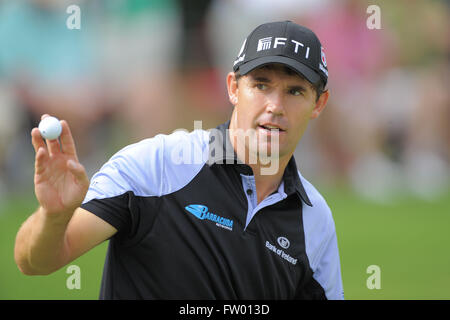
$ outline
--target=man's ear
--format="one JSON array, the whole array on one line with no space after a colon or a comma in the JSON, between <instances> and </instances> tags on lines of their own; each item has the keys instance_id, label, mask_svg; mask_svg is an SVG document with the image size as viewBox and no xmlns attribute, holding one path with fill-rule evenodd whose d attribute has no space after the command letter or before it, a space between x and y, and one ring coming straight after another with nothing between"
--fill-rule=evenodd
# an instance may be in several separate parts
<instances>
[{"instance_id":1,"label":"man's ear","mask_svg":"<svg viewBox=\"0 0 450 320\"><path fill-rule=\"evenodd\" d=\"M327 90L322 93L317 101L316 101L314 109L312 110L311 117L309 118L313 119L317 118L321 113L325 107L327 103L329 96L329 90Z\"/></svg>"},{"instance_id":2,"label":"man's ear","mask_svg":"<svg viewBox=\"0 0 450 320\"><path fill-rule=\"evenodd\" d=\"M234 105L232 106L236 106L238 102L238 86L236 78L234 72L229 72L227 76L227 89L230 103Z\"/></svg>"}]
</instances>

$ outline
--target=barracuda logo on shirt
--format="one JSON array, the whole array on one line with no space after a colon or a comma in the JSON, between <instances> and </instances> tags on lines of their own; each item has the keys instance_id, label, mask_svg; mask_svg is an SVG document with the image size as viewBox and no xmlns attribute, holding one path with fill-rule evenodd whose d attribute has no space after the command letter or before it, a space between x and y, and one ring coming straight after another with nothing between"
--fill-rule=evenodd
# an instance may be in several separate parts
<instances>
[{"instance_id":1,"label":"barracuda logo on shirt","mask_svg":"<svg viewBox=\"0 0 450 320\"><path fill-rule=\"evenodd\" d=\"M192 204L185 207L185 210L190 213L197 218L201 220L208 220L216 223L216 226L232 231L233 227L233 220L222 217L208 211L208 207L203 205L196 204Z\"/></svg>"}]
</instances>

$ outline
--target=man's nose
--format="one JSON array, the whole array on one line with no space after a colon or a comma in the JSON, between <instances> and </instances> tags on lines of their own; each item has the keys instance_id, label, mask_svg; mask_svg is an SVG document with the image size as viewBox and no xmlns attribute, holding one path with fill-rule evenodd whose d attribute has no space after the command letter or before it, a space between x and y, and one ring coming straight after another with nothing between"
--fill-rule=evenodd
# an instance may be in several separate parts
<instances>
[{"instance_id":1,"label":"man's nose","mask_svg":"<svg viewBox=\"0 0 450 320\"><path fill-rule=\"evenodd\" d=\"M277 92L272 92L268 98L266 109L269 112L277 115L285 113L284 112L283 101L283 97L282 93L275 91Z\"/></svg>"}]
</instances>

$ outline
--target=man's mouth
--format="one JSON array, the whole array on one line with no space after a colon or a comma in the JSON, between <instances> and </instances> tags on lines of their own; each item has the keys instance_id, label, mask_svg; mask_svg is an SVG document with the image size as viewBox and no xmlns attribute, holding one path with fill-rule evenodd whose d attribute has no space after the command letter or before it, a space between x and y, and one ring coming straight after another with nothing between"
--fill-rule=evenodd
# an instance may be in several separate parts
<instances>
[{"instance_id":1,"label":"man's mouth","mask_svg":"<svg viewBox=\"0 0 450 320\"><path fill-rule=\"evenodd\" d=\"M260 124L262 125L258 125L258 129L259 128L263 130L269 131L273 132L271 131L277 132L275 131L284 132L285 130L276 125L272 124Z\"/></svg>"}]
</instances>

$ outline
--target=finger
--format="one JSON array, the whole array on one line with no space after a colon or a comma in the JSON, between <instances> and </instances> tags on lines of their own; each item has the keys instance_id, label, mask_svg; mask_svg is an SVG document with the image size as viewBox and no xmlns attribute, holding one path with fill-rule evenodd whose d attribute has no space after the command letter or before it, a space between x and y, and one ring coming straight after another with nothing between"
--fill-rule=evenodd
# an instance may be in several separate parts
<instances>
[{"instance_id":1,"label":"finger","mask_svg":"<svg viewBox=\"0 0 450 320\"><path fill-rule=\"evenodd\" d=\"M35 174L37 175L41 174L45 171L47 163L49 156L47 149L45 147L41 147L37 150L35 160Z\"/></svg>"},{"instance_id":2,"label":"finger","mask_svg":"<svg viewBox=\"0 0 450 320\"><path fill-rule=\"evenodd\" d=\"M31 132L32 140L32 144L36 153L38 152L39 148L41 148L41 147L46 149L46 146L43 138L42 137L38 128L33 128Z\"/></svg>"},{"instance_id":3,"label":"finger","mask_svg":"<svg viewBox=\"0 0 450 320\"><path fill-rule=\"evenodd\" d=\"M61 153L61 149L60 144L58 140L59 139L48 140L47 138L46 141L48 149L50 156L52 156Z\"/></svg>"},{"instance_id":4,"label":"finger","mask_svg":"<svg viewBox=\"0 0 450 320\"><path fill-rule=\"evenodd\" d=\"M41 117L41 121L46 117L50 116L48 115L50 114L43 114Z\"/></svg>"},{"instance_id":5,"label":"finger","mask_svg":"<svg viewBox=\"0 0 450 320\"><path fill-rule=\"evenodd\" d=\"M86 173L84 166L82 165L77 161L71 159L67 161L67 167L74 176L78 182L79 183L85 186L89 186L89 180Z\"/></svg>"},{"instance_id":6,"label":"finger","mask_svg":"<svg viewBox=\"0 0 450 320\"><path fill-rule=\"evenodd\" d=\"M70 128L68 124L65 120L61 120L62 131L61 134L60 139L62 152L67 155L72 156L77 160L78 160L76 152L75 144L73 138Z\"/></svg>"}]
</instances>

